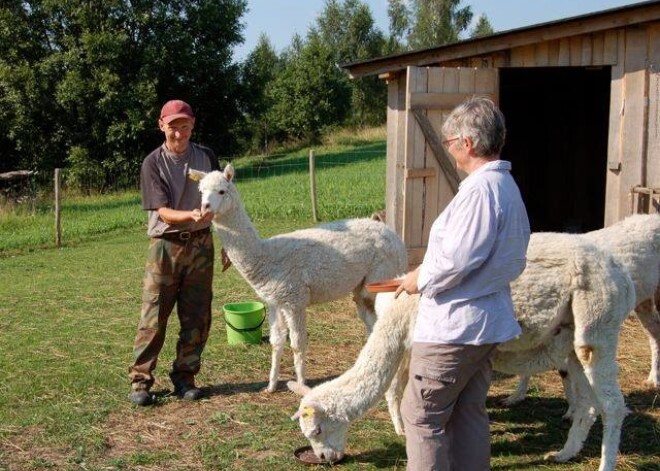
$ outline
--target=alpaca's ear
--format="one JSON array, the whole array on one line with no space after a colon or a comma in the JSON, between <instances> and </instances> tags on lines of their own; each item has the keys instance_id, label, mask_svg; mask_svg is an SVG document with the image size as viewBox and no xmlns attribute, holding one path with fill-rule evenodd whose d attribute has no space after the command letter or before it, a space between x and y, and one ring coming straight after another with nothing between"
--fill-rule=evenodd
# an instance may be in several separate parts
<instances>
[{"instance_id":1,"label":"alpaca's ear","mask_svg":"<svg viewBox=\"0 0 660 471\"><path fill-rule=\"evenodd\" d=\"M228 164L225 168L223 173L224 173L225 178L229 181L232 181L233 177L234 177L235 173L233 166L230 164Z\"/></svg>"},{"instance_id":2,"label":"alpaca's ear","mask_svg":"<svg viewBox=\"0 0 660 471\"><path fill-rule=\"evenodd\" d=\"M311 391L311 388L303 384L302 385L294 381L288 381L287 384L288 389L293 392L301 396L304 396Z\"/></svg>"},{"instance_id":3,"label":"alpaca's ear","mask_svg":"<svg viewBox=\"0 0 660 471\"><path fill-rule=\"evenodd\" d=\"M189 169L188 172L188 178L192 180L197 182L204 178L207 174L206 172L201 171L193 169Z\"/></svg>"}]
</instances>

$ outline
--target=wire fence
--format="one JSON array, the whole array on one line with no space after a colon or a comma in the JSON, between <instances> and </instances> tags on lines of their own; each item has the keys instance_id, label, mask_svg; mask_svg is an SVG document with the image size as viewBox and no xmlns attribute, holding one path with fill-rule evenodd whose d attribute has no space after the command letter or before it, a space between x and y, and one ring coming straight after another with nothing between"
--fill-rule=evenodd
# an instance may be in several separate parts
<instances>
[{"instance_id":1,"label":"wire fence","mask_svg":"<svg viewBox=\"0 0 660 471\"><path fill-rule=\"evenodd\" d=\"M296 154L278 154L246 158L233 162L236 171L235 182L240 186L276 178L282 180L279 200L298 207L310 205L312 181L310 177L310 166L316 170L313 177L318 179L318 196L328 205L342 199L347 200L361 198L352 194L361 188L364 192L384 192L384 171L385 149L382 144L378 149L371 148L325 152L315 155L312 162L309 155L304 152ZM0 213L17 212L24 214L53 210L55 189L53 171L37 171L11 180L0 180ZM70 169L64 168L60 170L60 198L65 206L68 199L122 192L139 192L139 175L123 175L116 178L110 185L99 182L91 182L83 188L76 185ZM255 210L262 211L266 205L272 208L278 203L271 200ZM231 161L221 160L221 168ZM335 171L342 176L333 177ZM291 214L294 209L283 210ZM379 169L374 173L374 164Z\"/></svg>"},{"instance_id":2,"label":"wire fence","mask_svg":"<svg viewBox=\"0 0 660 471\"><path fill-rule=\"evenodd\" d=\"M236 178L243 181L248 180L280 176L292 173L310 173L310 162L308 153L295 156L287 154L276 154L267 156L260 156L248 165L237 165L236 172ZM335 167L368 162L376 160L383 160L385 156L385 150L360 150L345 152L314 154L315 167L320 170L329 169Z\"/></svg>"}]
</instances>

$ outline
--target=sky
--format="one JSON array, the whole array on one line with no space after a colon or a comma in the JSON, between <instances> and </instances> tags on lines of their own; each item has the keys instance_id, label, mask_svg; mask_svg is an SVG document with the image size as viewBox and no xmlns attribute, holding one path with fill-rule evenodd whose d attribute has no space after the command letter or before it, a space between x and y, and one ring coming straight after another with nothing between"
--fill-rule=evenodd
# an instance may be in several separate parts
<instances>
[{"instance_id":1,"label":"sky","mask_svg":"<svg viewBox=\"0 0 660 471\"><path fill-rule=\"evenodd\" d=\"M290 44L293 35L297 33L304 37L323 10L326 0L248 0L248 11L243 17L245 43L234 50L236 60L243 60L256 46L261 33L265 33L278 54ZM499 32L603 10L638 3L642 0L484 0L462 0L461 7L470 5L475 19L482 14L486 15L495 31ZM371 8L377 27L387 34L389 30L389 21L387 15L387 0L361 0Z\"/></svg>"}]
</instances>

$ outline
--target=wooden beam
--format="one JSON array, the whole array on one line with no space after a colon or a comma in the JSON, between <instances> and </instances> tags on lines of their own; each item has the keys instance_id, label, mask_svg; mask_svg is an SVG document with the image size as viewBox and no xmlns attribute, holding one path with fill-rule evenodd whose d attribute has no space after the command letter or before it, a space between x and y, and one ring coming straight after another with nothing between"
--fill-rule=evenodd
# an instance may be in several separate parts
<instances>
[{"instance_id":1,"label":"wooden beam","mask_svg":"<svg viewBox=\"0 0 660 471\"><path fill-rule=\"evenodd\" d=\"M409 168L411 169L406 169L405 173L405 177L409 179L414 178L436 178L437 173L435 168L417 168L419 169Z\"/></svg>"},{"instance_id":2,"label":"wooden beam","mask_svg":"<svg viewBox=\"0 0 660 471\"><path fill-rule=\"evenodd\" d=\"M472 93L422 93L419 92L410 94L409 107L411 109L438 109L451 110L458 105L471 98L476 94ZM494 98L492 94L478 94L481 96L486 96L492 99Z\"/></svg>"},{"instance_id":3,"label":"wooden beam","mask_svg":"<svg viewBox=\"0 0 660 471\"><path fill-rule=\"evenodd\" d=\"M445 154L442 144L427 116L419 109L413 109L412 112L416 119L433 154L441 167L454 194L458 193L458 187L460 182L460 178L456 170Z\"/></svg>"},{"instance_id":4,"label":"wooden beam","mask_svg":"<svg viewBox=\"0 0 660 471\"><path fill-rule=\"evenodd\" d=\"M17 178L26 177L32 175L36 173L35 171L22 170L18 170L16 171L12 171L4 173L0 173L0 180L12 180Z\"/></svg>"}]
</instances>

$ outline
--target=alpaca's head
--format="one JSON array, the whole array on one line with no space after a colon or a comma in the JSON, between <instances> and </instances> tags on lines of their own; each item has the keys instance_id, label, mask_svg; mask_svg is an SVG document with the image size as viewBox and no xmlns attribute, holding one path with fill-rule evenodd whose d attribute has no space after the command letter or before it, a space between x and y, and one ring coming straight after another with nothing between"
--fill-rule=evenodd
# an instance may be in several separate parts
<instances>
[{"instance_id":1,"label":"alpaca's head","mask_svg":"<svg viewBox=\"0 0 660 471\"><path fill-rule=\"evenodd\" d=\"M215 215L214 219L221 219L223 214L225 214L234 207L238 198L238 193L232 181L235 173L232 165L230 164L225 167L224 171L214 171L207 174L203 174L199 186L202 201L201 206L202 213L213 212Z\"/></svg>"},{"instance_id":2,"label":"alpaca's head","mask_svg":"<svg viewBox=\"0 0 660 471\"><path fill-rule=\"evenodd\" d=\"M349 423L346 421L330 417L324 410L321 404L314 399L312 391L309 387L291 381L287 384L289 389L303 396L298 411L292 416L292 420L298 420L303 434L308 440L315 454L321 461L334 462L341 460L345 453L345 446Z\"/></svg>"}]
</instances>

